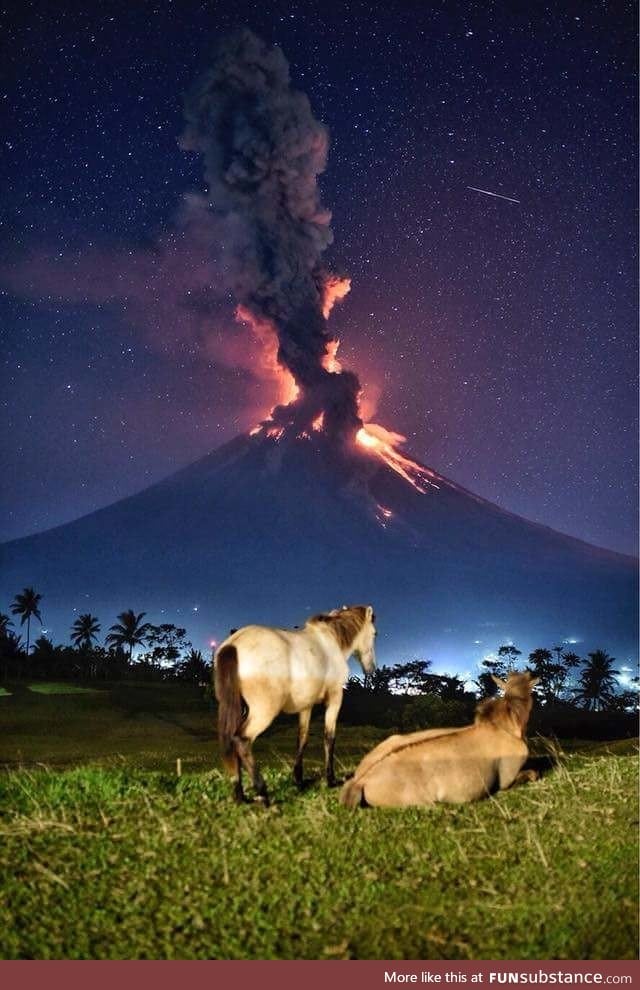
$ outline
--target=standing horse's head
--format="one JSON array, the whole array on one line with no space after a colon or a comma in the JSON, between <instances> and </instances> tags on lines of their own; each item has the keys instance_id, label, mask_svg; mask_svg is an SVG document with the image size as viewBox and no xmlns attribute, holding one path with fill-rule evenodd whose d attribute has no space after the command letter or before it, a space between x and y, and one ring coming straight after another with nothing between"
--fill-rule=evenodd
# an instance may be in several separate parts
<instances>
[{"instance_id":1,"label":"standing horse's head","mask_svg":"<svg viewBox=\"0 0 640 990\"><path fill-rule=\"evenodd\" d=\"M362 614L362 625L353 643L352 652L358 659L365 673L370 673L376 668L375 651L375 639L376 635L375 622L375 616L372 606L353 606L353 610Z\"/></svg>"},{"instance_id":2,"label":"standing horse's head","mask_svg":"<svg viewBox=\"0 0 640 990\"><path fill-rule=\"evenodd\" d=\"M371 673L375 668L375 651L374 646L376 633L375 624L375 618L372 606L366 606L360 605L346 606L314 616L309 622L318 625L323 624L331 630L345 658L353 654L357 657L365 673Z\"/></svg>"}]
</instances>

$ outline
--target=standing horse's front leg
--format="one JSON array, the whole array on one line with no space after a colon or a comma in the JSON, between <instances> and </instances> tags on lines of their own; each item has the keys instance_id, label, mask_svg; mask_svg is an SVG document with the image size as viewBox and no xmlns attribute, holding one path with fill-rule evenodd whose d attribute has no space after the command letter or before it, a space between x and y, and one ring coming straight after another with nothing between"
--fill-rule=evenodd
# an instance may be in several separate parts
<instances>
[{"instance_id":1,"label":"standing horse's front leg","mask_svg":"<svg viewBox=\"0 0 640 990\"><path fill-rule=\"evenodd\" d=\"M330 787L338 786L338 782L335 777L334 764L335 733L337 720L342 701L342 691L339 696L328 700L325 712L324 742L325 764L325 768L327 784Z\"/></svg>"},{"instance_id":2,"label":"standing horse's front leg","mask_svg":"<svg viewBox=\"0 0 640 990\"><path fill-rule=\"evenodd\" d=\"M299 723L296 755L293 772L294 780L297 787L301 789L303 785L303 755L309 735L309 727L312 709L310 708L299 712Z\"/></svg>"}]
</instances>

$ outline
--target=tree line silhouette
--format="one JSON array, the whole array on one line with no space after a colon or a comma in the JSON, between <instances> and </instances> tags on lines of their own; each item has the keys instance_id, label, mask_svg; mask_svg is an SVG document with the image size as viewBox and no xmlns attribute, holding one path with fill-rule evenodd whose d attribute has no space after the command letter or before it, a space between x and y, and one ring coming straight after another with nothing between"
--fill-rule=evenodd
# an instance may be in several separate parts
<instances>
[{"instance_id":1,"label":"tree line silhouette","mask_svg":"<svg viewBox=\"0 0 640 990\"><path fill-rule=\"evenodd\" d=\"M511 643L500 647L496 656L482 661L475 680L465 682L457 675L433 673L429 660L417 660L379 668L365 678L353 677L347 683L341 718L352 724L370 724L398 729L404 733L429 727L465 725L472 721L478 700L494 695L498 689L492 675L504 679L515 669L530 669L539 679L536 691L537 702L531 724L531 732L560 735L564 738L615 738L636 733L638 706L638 677L632 679L628 687L620 685L614 659L604 650L592 651L585 660L562 646L536 649L529 654L528 661L522 660L522 652Z\"/></svg>"},{"instance_id":2,"label":"tree line silhouette","mask_svg":"<svg viewBox=\"0 0 640 990\"><path fill-rule=\"evenodd\" d=\"M25 588L14 600L10 607L11 614L20 617L20 627L26 626L26 643L16 630L9 614L0 613L0 658L4 679L29 677L40 678L56 677L61 679L78 678L113 680L124 679L164 680L174 679L204 684L209 683L211 667L199 650L194 649L183 628L170 623L157 625L144 621L147 613L127 610L117 616L117 621L110 627L102 645L98 642L101 626L98 617L87 613L78 616L70 629L71 646L54 643L42 633L31 646L31 620L36 619L42 624L40 605L43 597L32 588ZM135 648L144 649L134 657Z\"/></svg>"},{"instance_id":3,"label":"tree line silhouette","mask_svg":"<svg viewBox=\"0 0 640 990\"><path fill-rule=\"evenodd\" d=\"M390 698L403 698L402 721L406 726L430 724L434 717L465 718L478 699L492 696L498 690L493 677L506 678L511 671L525 666L539 678L537 693L543 706L581 708L595 712L630 712L638 709L638 677L632 679L630 688L620 687L615 661L605 650L592 651L585 660L563 645L533 650L523 665L522 652L513 644L501 645L495 658L482 660L480 671L470 687L457 675L433 673L431 661L420 659L379 668L362 679L353 677L347 682L345 703L348 711L359 703L370 715L390 709ZM129 609L119 614L115 623L109 627L103 646L99 643L100 619L89 613L78 615L70 630L70 645L56 645L43 633L31 644L31 619L42 624L41 595L32 588L25 588L10 605L12 615L20 618L20 628L26 627L26 643L15 629L11 616L0 612L0 659L4 678L41 677L103 679L175 679L209 685L212 665L189 642L185 629L170 623L155 625L145 620L147 614Z\"/></svg>"}]
</instances>

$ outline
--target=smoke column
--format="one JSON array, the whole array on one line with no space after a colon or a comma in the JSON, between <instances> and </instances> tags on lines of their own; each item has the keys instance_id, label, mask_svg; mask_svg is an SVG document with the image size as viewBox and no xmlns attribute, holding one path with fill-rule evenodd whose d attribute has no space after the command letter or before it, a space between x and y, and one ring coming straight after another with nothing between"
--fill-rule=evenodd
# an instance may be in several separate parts
<instances>
[{"instance_id":1,"label":"smoke column","mask_svg":"<svg viewBox=\"0 0 640 990\"><path fill-rule=\"evenodd\" d=\"M212 67L199 78L185 100L186 127L180 143L183 148L202 153L208 193L187 198L188 220L210 234L212 252L217 252L225 283L246 317L271 326L278 339L278 362L292 373L300 392L294 403L274 409L272 419L284 426L306 429L323 412L325 431L338 438L351 438L362 424L358 414L359 381L352 372L331 370L331 355L336 349L326 318L333 302L349 289L335 290L340 280L321 266L322 253L331 242L330 213L321 205L317 177L327 165L328 130L314 118L307 97L290 86L288 63L279 48L268 46L246 29L224 40L217 48Z\"/></svg>"}]
</instances>

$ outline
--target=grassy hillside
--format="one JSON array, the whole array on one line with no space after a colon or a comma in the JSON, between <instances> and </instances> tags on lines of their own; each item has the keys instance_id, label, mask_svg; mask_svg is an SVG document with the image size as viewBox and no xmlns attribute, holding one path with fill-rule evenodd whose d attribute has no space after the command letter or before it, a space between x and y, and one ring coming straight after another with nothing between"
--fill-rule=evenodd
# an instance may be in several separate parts
<instances>
[{"instance_id":1,"label":"grassy hillside","mask_svg":"<svg viewBox=\"0 0 640 990\"><path fill-rule=\"evenodd\" d=\"M209 770L218 766L214 705L205 701L202 690L181 684L136 683L100 684L91 691L69 691L70 684L57 686L44 683L15 682L8 686L11 695L0 698L0 767L7 769L42 764L58 769L87 765L120 766L172 771L179 757L184 771ZM255 744L258 758L282 767L292 760L295 749L297 718L284 716ZM338 726L337 765L345 769L361 756L364 750L389 734L387 729ZM322 714L319 709L313 723L309 748L309 765L319 768L322 757Z\"/></svg>"},{"instance_id":2,"label":"grassy hillside","mask_svg":"<svg viewBox=\"0 0 640 990\"><path fill-rule=\"evenodd\" d=\"M536 783L466 807L350 812L338 805L337 794L316 783L299 796L289 780L294 725L275 730L261 743L261 756L276 803L270 810L230 803L228 783L214 766L212 716L194 691L172 687L113 688L101 695L35 695L23 686L0 702L1 760L15 767L20 758L31 766L0 774L0 957L11 958L629 958L637 956L637 766L630 742L584 747ZM380 734L377 729L342 729L337 740L344 768L350 768ZM319 771L319 743L317 731L309 771ZM178 779L174 769L177 756L188 772ZM33 767L39 760L59 769Z\"/></svg>"}]
</instances>

